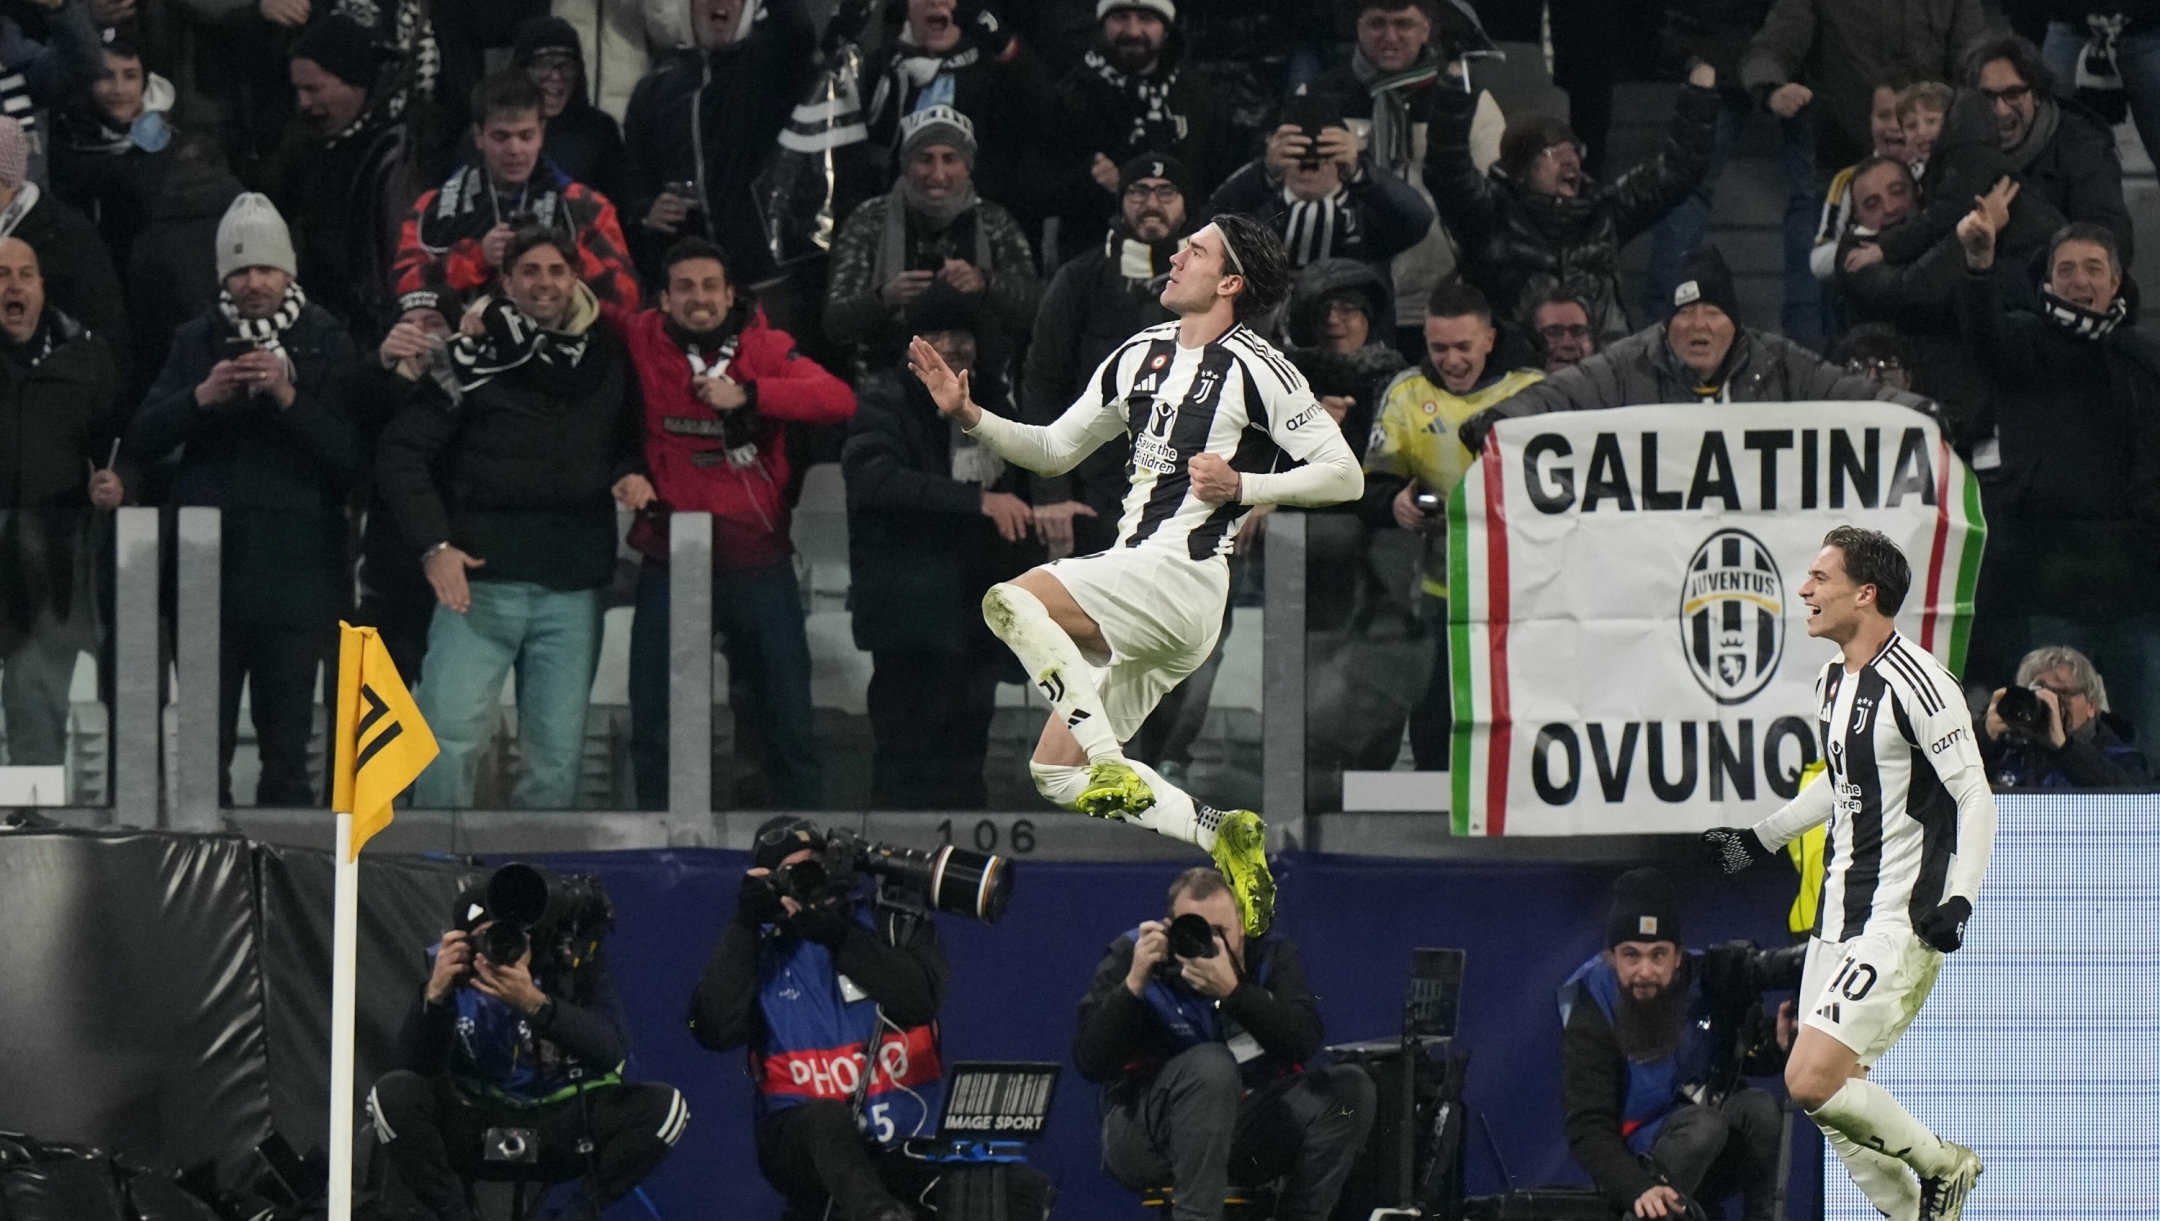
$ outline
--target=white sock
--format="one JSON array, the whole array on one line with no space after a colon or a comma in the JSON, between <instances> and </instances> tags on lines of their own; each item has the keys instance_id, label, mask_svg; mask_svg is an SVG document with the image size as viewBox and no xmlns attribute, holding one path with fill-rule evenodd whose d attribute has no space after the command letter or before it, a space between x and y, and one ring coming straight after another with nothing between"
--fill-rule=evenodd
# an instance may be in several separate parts
<instances>
[{"instance_id":1,"label":"white sock","mask_svg":"<svg viewBox=\"0 0 2160 1221\"><path fill-rule=\"evenodd\" d=\"M1876 1150L1905 1163L1924 1179L1948 1172L1954 1162L1943 1142L1903 1108L1886 1089L1865 1078L1853 1077L1810 1115L1822 1126L1838 1130L1861 1148Z\"/></svg>"},{"instance_id":2,"label":"white sock","mask_svg":"<svg viewBox=\"0 0 2160 1221\"><path fill-rule=\"evenodd\" d=\"M1018 586L1000 582L984 595L983 608L987 625L1018 657L1039 691L1049 699L1055 715L1063 721L1093 763L1124 760L1120 745L1105 715L1092 670L1069 635L1056 624L1039 598Z\"/></svg>"},{"instance_id":3,"label":"white sock","mask_svg":"<svg viewBox=\"0 0 2160 1221\"><path fill-rule=\"evenodd\" d=\"M1914 1172L1903 1162L1886 1154L1859 1146L1837 1129L1825 1126L1821 1129L1831 1147L1844 1163L1851 1180L1875 1208L1893 1221L1917 1221L1919 1205L1919 1184Z\"/></svg>"},{"instance_id":4,"label":"white sock","mask_svg":"<svg viewBox=\"0 0 2160 1221\"><path fill-rule=\"evenodd\" d=\"M1085 766L1071 766L1047 764L1030 761L1029 768L1039 794L1063 810L1076 810L1079 796L1085 789L1088 782L1090 769Z\"/></svg>"},{"instance_id":5,"label":"white sock","mask_svg":"<svg viewBox=\"0 0 2160 1221\"><path fill-rule=\"evenodd\" d=\"M1122 815L1122 820L1211 851L1216 843L1217 830L1225 812L1197 803L1192 797L1166 780L1152 768L1135 760L1128 760L1129 765L1150 785L1155 797L1154 804L1138 814L1128 813Z\"/></svg>"}]
</instances>

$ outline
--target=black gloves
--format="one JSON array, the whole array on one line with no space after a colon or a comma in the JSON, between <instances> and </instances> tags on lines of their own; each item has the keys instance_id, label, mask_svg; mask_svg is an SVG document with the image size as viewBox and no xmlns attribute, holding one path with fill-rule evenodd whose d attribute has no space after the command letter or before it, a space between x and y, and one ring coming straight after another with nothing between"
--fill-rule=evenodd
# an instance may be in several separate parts
<instances>
[{"instance_id":1,"label":"black gloves","mask_svg":"<svg viewBox=\"0 0 2160 1221\"><path fill-rule=\"evenodd\" d=\"M997 59L1003 56L1013 40L1013 32L980 0L958 0L953 15L954 22L973 34L977 45L986 57Z\"/></svg>"},{"instance_id":2,"label":"black gloves","mask_svg":"<svg viewBox=\"0 0 2160 1221\"><path fill-rule=\"evenodd\" d=\"M1766 847L1752 828L1727 828L1712 828L1702 833L1701 842L1705 856L1727 874L1735 874L1753 865L1774 860L1776 855Z\"/></svg>"},{"instance_id":3,"label":"black gloves","mask_svg":"<svg viewBox=\"0 0 2160 1221\"><path fill-rule=\"evenodd\" d=\"M1961 946L1966 924L1973 912L1969 900L1954 896L1935 907L1920 918L1915 927L1916 934L1931 947L1945 954L1956 952Z\"/></svg>"},{"instance_id":4,"label":"black gloves","mask_svg":"<svg viewBox=\"0 0 2160 1221\"><path fill-rule=\"evenodd\" d=\"M1458 436L1464 446L1475 456L1482 451L1487 436L1494 424L1504 418L1496 408L1489 408L1469 416L1459 427Z\"/></svg>"},{"instance_id":5,"label":"black gloves","mask_svg":"<svg viewBox=\"0 0 2160 1221\"><path fill-rule=\"evenodd\" d=\"M770 874L751 875L745 874L738 895L735 918L738 923L754 931L761 929L764 925L780 921L786 914Z\"/></svg>"},{"instance_id":6,"label":"black gloves","mask_svg":"<svg viewBox=\"0 0 2160 1221\"><path fill-rule=\"evenodd\" d=\"M837 952L853 924L843 908L821 903L804 909L788 920L788 927L805 939Z\"/></svg>"}]
</instances>

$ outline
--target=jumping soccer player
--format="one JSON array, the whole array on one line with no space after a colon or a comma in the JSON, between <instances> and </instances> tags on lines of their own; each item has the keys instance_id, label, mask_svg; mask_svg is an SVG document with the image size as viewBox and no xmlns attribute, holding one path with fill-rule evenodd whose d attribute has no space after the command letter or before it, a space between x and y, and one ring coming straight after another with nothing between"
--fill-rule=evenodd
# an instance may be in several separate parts
<instances>
[{"instance_id":1,"label":"jumping soccer player","mask_svg":"<svg viewBox=\"0 0 2160 1221\"><path fill-rule=\"evenodd\" d=\"M1889 537L1846 525L1829 532L1798 594L1809 608L1808 635L1838 643L1843 657L1827 664L1816 685L1828 770L1782 809L1749 829L1719 828L1704 833L1705 844L1728 874L1773 857L1776 850L1818 824L1830 822L1830 847L1815 935L1809 946L1800 996L1806 1015L1786 1066L1786 1085L1835 1147L1856 1186L1892 1221L1956 1221L1983 1166L1976 1152L1935 1136L1868 1075L1868 1069L1897 1041L1931 992L1946 954L1959 949L1989 858L1998 817L1959 684L1928 652L1908 644L1892 621L1912 582L1908 562Z\"/></svg>"},{"instance_id":2,"label":"jumping soccer player","mask_svg":"<svg viewBox=\"0 0 2160 1221\"><path fill-rule=\"evenodd\" d=\"M910 362L944 414L1004 460L1043 475L1061 475L1120 432L1134 437L1131 480L1114 545L1104 552L1052 562L990 589L982 604L990 629L1012 648L1053 708L1029 767L1041 794L1063 808L1130 822L1207 849L1230 882L1249 936L1262 934L1271 922L1275 889L1265 861L1264 827L1256 813L1204 807L1120 750L1160 699L1202 664L1216 645L1229 585L1227 557L1242 518L1255 505L1323 506L1356 499L1363 489L1358 461L1295 367L1247 325L1280 305L1292 279L1287 253L1273 232L1246 216L1226 213L1196 233L1177 256L1160 300L1178 319L1141 331L1102 362L1086 391L1054 424L1030 427L984 412L970 400L967 374L956 375L919 336L911 345Z\"/></svg>"}]
</instances>

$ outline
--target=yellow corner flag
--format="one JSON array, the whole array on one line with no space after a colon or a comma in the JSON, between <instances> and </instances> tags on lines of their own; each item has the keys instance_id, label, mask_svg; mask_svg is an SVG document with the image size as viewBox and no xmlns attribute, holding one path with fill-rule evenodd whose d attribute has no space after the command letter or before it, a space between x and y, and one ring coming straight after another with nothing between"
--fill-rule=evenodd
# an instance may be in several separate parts
<instances>
[{"instance_id":1,"label":"yellow corner flag","mask_svg":"<svg viewBox=\"0 0 2160 1221\"><path fill-rule=\"evenodd\" d=\"M392 821L392 803L439 753L437 742L420 714L376 629L370 627L356 628L341 622L337 724L335 728L333 810L352 813L351 853L354 860L366 841Z\"/></svg>"}]
</instances>

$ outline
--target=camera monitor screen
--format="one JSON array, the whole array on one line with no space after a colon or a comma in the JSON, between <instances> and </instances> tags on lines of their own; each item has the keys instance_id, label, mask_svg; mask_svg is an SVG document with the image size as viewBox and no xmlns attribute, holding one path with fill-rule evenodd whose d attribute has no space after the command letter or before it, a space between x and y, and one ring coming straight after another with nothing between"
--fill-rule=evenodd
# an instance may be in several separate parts
<instances>
[{"instance_id":1,"label":"camera monitor screen","mask_svg":"<svg viewBox=\"0 0 2160 1221\"><path fill-rule=\"evenodd\" d=\"M939 1138L950 1141L1000 1140L1034 1142L1044 1134L1061 1068L1057 1063L1015 1062L962 1062L950 1066Z\"/></svg>"},{"instance_id":2,"label":"camera monitor screen","mask_svg":"<svg viewBox=\"0 0 2160 1221\"><path fill-rule=\"evenodd\" d=\"M1417 948L1413 950L1410 977L1405 997L1405 1034L1417 1037L1450 1038L1455 1036L1461 1001L1461 988L1467 953L1462 949Z\"/></svg>"}]
</instances>

